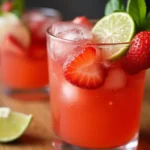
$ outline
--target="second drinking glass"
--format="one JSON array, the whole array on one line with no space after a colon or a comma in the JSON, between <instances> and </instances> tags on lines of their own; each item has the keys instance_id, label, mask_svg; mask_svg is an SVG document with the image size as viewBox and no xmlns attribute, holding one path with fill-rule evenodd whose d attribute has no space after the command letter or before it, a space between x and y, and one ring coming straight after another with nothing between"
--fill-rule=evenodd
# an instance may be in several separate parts
<instances>
[{"instance_id":1,"label":"second drinking glass","mask_svg":"<svg viewBox=\"0 0 150 150\"><path fill-rule=\"evenodd\" d=\"M28 100L33 100L44 99L48 97L47 89L48 79L47 55L46 48L46 38L45 34L47 27L51 25L55 22L61 19L61 15L57 10L48 8L36 8L31 10L26 11L21 19L22 19L23 25L21 23L13 24L10 31L3 41L1 53L1 73L3 85L3 90L5 94L10 95L16 98ZM30 38L30 45L25 49L13 36L13 34L20 36L23 39L18 39L26 46L29 42L28 38ZM9 12L7 15L12 18ZM26 26L26 28L23 27Z\"/></svg>"}]
</instances>

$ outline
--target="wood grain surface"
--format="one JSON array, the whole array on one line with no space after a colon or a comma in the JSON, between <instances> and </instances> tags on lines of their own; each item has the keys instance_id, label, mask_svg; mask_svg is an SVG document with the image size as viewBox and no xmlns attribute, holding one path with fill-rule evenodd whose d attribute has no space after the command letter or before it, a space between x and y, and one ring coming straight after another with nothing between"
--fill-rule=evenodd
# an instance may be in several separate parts
<instances>
[{"instance_id":1,"label":"wood grain surface","mask_svg":"<svg viewBox=\"0 0 150 150\"><path fill-rule=\"evenodd\" d=\"M51 119L50 115L49 102L48 100L42 101L23 101L4 96L5 95L0 94L0 107L2 107L6 106L11 108L16 111L22 112L28 114L33 114L34 118L30 126L22 137L16 141L12 143L6 144L0 144L0 150L52 150L51 143L51 137L52 133L51 128ZM139 146L138 150L150 150L150 70L148 73L147 71L147 76L145 89L145 93L142 110L141 120L141 124L140 137Z\"/></svg>"}]
</instances>

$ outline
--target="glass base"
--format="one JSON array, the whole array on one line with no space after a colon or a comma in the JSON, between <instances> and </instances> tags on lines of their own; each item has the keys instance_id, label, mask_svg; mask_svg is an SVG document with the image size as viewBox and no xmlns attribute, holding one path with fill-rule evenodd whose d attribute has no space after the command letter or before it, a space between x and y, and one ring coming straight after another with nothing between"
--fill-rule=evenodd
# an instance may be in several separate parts
<instances>
[{"instance_id":1,"label":"glass base","mask_svg":"<svg viewBox=\"0 0 150 150\"><path fill-rule=\"evenodd\" d=\"M118 147L108 148L84 148L69 144L59 140L58 139L54 140L53 139L52 146L52 150L137 150L138 146L138 133L131 141L123 145Z\"/></svg>"},{"instance_id":2,"label":"glass base","mask_svg":"<svg viewBox=\"0 0 150 150\"><path fill-rule=\"evenodd\" d=\"M34 101L39 100L47 100L49 97L49 90L48 86L45 86L45 87L33 89L15 89L7 87L3 87L3 93L6 95L16 99L23 100L32 100L32 101L36 100Z\"/></svg>"}]
</instances>

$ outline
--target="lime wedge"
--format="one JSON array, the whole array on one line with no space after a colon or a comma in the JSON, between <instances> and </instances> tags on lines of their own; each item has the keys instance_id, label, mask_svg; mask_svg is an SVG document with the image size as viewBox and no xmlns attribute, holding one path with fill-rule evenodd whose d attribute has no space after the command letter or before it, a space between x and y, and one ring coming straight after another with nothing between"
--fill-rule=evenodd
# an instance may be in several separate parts
<instances>
[{"instance_id":1,"label":"lime wedge","mask_svg":"<svg viewBox=\"0 0 150 150\"><path fill-rule=\"evenodd\" d=\"M5 24L11 24L18 23L19 22L19 18L15 15L13 13L7 12L6 13L2 13L4 14L0 17L3 18L5 20Z\"/></svg>"},{"instance_id":2,"label":"lime wedge","mask_svg":"<svg viewBox=\"0 0 150 150\"><path fill-rule=\"evenodd\" d=\"M20 113L16 112L12 112L9 108L1 107L0 110L0 142L5 143L5 142L9 142L13 141L17 139L25 132L29 125L32 119L32 115L27 115Z\"/></svg>"},{"instance_id":3,"label":"lime wedge","mask_svg":"<svg viewBox=\"0 0 150 150\"><path fill-rule=\"evenodd\" d=\"M119 43L130 42L135 32L135 24L133 20L130 15L124 12L116 12L104 17L96 23L92 30L93 33L96 41L97 41L100 43ZM110 46L106 46L108 47L103 49L103 54L106 59L110 60L114 60L118 59L123 56L128 49L128 46L124 44L120 44L122 45Z\"/></svg>"},{"instance_id":4,"label":"lime wedge","mask_svg":"<svg viewBox=\"0 0 150 150\"><path fill-rule=\"evenodd\" d=\"M0 17L0 46L2 43L4 38L7 34L11 34L17 38L24 47L29 47L30 43L30 34L29 30L22 22L17 16L12 13L5 13L1 16Z\"/></svg>"}]
</instances>

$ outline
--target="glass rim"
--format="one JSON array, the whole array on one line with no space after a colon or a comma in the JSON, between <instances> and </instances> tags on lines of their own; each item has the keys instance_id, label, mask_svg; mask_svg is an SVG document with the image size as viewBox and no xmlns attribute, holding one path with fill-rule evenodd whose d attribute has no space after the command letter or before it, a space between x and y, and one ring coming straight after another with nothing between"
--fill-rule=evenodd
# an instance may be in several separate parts
<instances>
[{"instance_id":1,"label":"glass rim","mask_svg":"<svg viewBox=\"0 0 150 150\"><path fill-rule=\"evenodd\" d=\"M51 17L49 16L53 17L57 17L61 19L63 18L61 12L58 10L54 8L44 7L29 7L25 9L24 13L28 12L29 11L35 11L33 10L38 11L44 12L42 13L47 15L45 16Z\"/></svg>"},{"instance_id":2,"label":"glass rim","mask_svg":"<svg viewBox=\"0 0 150 150\"><path fill-rule=\"evenodd\" d=\"M65 39L64 39L57 37L51 33L51 27L47 28L46 34L48 38L49 37L50 37L56 40L58 40L62 42L66 42L76 44L82 44L83 43L82 39L81 41L76 41ZM131 45L132 42L127 42L113 43L100 43L96 42L98 43L88 43L85 45L94 46L118 46L125 45L123 46L127 45L127 46Z\"/></svg>"}]
</instances>

